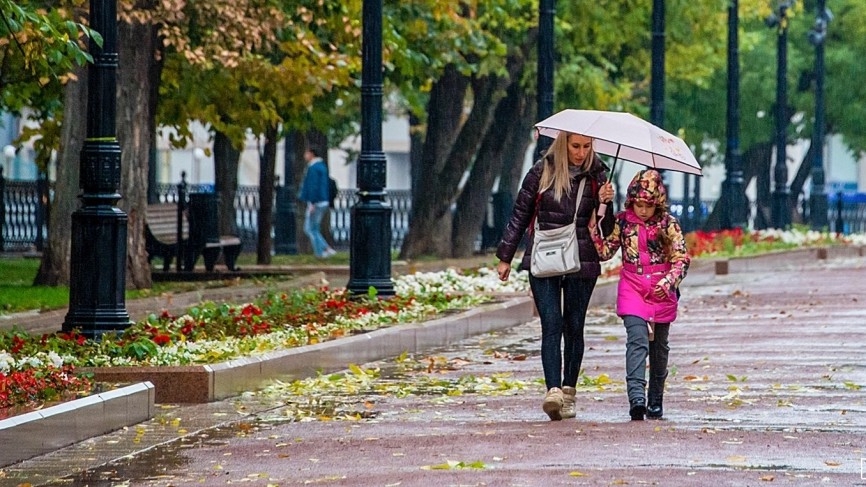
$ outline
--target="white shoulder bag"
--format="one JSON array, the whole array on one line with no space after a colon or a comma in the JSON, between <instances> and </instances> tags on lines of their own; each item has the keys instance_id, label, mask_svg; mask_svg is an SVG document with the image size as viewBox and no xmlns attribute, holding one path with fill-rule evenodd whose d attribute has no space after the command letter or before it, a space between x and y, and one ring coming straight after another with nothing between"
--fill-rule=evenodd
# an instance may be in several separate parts
<instances>
[{"instance_id":1,"label":"white shoulder bag","mask_svg":"<svg viewBox=\"0 0 866 487\"><path fill-rule=\"evenodd\" d=\"M572 223L558 228L540 231L537 214L534 222L530 272L534 277L548 277L568 274L579 271L581 266L576 228L576 222L578 210L583 197L583 192L585 187L586 177L582 177L577 192L574 216Z\"/></svg>"}]
</instances>

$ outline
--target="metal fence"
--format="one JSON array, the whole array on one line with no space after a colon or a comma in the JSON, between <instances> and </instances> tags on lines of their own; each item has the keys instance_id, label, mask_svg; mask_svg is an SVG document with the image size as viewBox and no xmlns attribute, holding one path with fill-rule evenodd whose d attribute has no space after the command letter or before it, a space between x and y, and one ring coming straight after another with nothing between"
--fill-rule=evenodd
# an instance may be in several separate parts
<instances>
[{"instance_id":1,"label":"metal fence","mask_svg":"<svg viewBox=\"0 0 866 487\"><path fill-rule=\"evenodd\" d=\"M0 194L4 203L0 208L0 220L3 224L0 234L0 252L41 250L47 233L48 202L52 195L50 183L44 180L34 181L5 181L0 168ZM828 214L831 231L845 234L866 232L866 195L830 195ZM245 252L254 252L258 236L257 217L259 205L259 195L258 186L239 186L234 201L238 233ZM350 247L351 224L351 211L357 200L356 189L341 189L335 202L335 207L330 212L331 231L334 247L340 250L346 250ZM392 250L400 250L408 230L412 202L410 191L388 191L387 200L391 207ZM699 209L691 202L687 205L677 200L670 200L671 211L681 220L684 230L688 231L700 228L713 209L714 201L702 201ZM160 203L176 203L178 198L178 184L159 184L155 192ZM213 192L213 185L187 184L187 193ZM475 248L483 246L482 235L489 230L489 234L500 235L502 229L487 228L479 230ZM497 200L493 198L487 210L488 214L500 210L492 207ZM485 226L490 225L491 218L485 218Z\"/></svg>"},{"instance_id":2,"label":"metal fence","mask_svg":"<svg viewBox=\"0 0 866 487\"><path fill-rule=\"evenodd\" d=\"M3 226L0 230L0 251L14 251L21 252L34 250L41 251L47 234L48 208L48 202L51 197L51 189L49 184L44 178L36 181L27 181L5 180L0 167L0 198L3 203L0 207L0 222Z\"/></svg>"}]
</instances>

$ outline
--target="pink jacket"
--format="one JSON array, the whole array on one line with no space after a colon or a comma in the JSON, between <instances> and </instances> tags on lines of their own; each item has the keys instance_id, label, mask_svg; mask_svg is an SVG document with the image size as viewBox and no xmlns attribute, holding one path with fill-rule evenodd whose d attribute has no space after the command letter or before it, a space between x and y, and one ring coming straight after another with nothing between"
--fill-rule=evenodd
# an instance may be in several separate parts
<instances>
[{"instance_id":1,"label":"pink jacket","mask_svg":"<svg viewBox=\"0 0 866 487\"><path fill-rule=\"evenodd\" d=\"M664 190L659 181L658 187L653 186L656 171L645 171L652 174L640 174L645 180L642 186L631 187L626 203L626 210L617 214L613 232L603 240L595 230L591 232L594 244L602 261L611 259L621 247L623 264L618 287L617 312L619 316L632 315L640 317L650 322L669 323L676 319L678 299L676 290L687 272L690 262L683 234L678 221L666 211L659 211L644 223L630 208L634 199L642 199L666 206ZM668 292L664 299L656 298L651 291L660 282ZM670 242L666 249L660 236Z\"/></svg>"}]
</instances>

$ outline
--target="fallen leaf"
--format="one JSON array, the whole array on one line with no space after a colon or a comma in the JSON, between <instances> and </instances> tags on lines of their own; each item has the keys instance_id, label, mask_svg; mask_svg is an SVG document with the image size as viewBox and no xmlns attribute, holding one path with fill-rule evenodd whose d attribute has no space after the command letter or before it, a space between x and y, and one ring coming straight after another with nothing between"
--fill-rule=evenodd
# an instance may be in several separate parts
<instances>
[{"instance_id":1,"label":"fallen leaf","mask_svg":"<svg viewBox=\"0 0 866 487\"><path fill-rule=\"evenodd\" d=\"M829 460L825 460L824 462L827 466L836 467L840 466L841 464L840 462Z\"/></svg>"},{"instance_id":2,"label":"fallen leaf","mask_svg":"<svg viewBox=\"0 0 866 487\"><path fill-rule=\"evenodd\" d=\"M769 482L774 481L774 476L772 475L765 475L758 478L762 481L767 481Z\"/></svg>"},{"instance_id":3,"label":"fallen leaf","mask_svg":"<svg viewBox=\"0 0 866 487\"><path fill-rule=\"evenodd\" d=\"M587 475L583 473L578 471L573 471L569 473L569 476L574 477L583 477Z\"/></svg>"}]
</instances>

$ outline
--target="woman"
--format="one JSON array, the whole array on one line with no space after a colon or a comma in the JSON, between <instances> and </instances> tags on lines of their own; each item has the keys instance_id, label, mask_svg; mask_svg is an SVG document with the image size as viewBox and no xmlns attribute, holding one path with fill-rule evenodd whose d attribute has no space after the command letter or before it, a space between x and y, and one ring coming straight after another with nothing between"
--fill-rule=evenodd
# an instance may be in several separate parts
<instances>
[{"instance_id":1,"label":"woman","mask_svg":"<svg viewBox=\"0 0 866 487\"><path fill-rule=\"evenodd\" d=\"M596 212L600 202L609 203L613 197L613 187L605 182L605 167L592 149L592 139L583 135L561 132L540 161L536 162L524 178L496 255L499 260L498 273L501 280L507 280L511 270L511 262L526 231L536 217L542 230L560 227L571 223L574 217L577 199L581 198L577 216L577 233L581 265L580 271L569 275L541 278L530 275L529 280L535 304L540 317L542 332L541 356L547 390L542 406L543 411L553 420L574 417L576 385L584 352L584 326L589 300L601 270L598 255L591 239L588 227L591 215ZM606 209L608 216L602 220L604 235L611 233L613 225L613 212L610 206ZM530 269L531 237L520 265L521 269ZM582 195L576 195L581 178L588 178Z\"/></svg>"}]
</instances>

